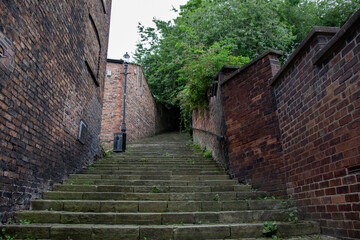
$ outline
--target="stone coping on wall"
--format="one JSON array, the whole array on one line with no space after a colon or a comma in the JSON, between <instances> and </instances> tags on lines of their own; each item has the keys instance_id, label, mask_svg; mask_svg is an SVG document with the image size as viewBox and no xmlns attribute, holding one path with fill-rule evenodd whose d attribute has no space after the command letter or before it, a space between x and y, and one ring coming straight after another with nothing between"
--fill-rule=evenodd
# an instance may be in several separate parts
<instances>
[{"instance_id":1,"label":"stone coping on wall","mask_svg":"<svg viewBox=\"0 0 360 240\"><path fill-rule=\"evenodd\" d=\"M226 71L227 70L232 70L234 71L240 68L239 66L235 65L224 65L220 70L216 76L215 75L214 80L218 80L221 73Z\"/></svg>"},{"instance_id":2,"label":"stone coping on wall","mask_svg":"<svg viewBox=\"0 0 360 240\"><path fill-rule=\"evenodd\" d=\"M347 35L351 33L360 23L360 9L358 9L352 16L341 28L336 34L328 43L325 47L318 52L313 59L313 64L319 65L320 64L331 54L338 44L340 42L344 41Z\"/></svg>"},{"instance_id":3,"label":"stone coping on wall","mask_svg":"<svg viewBox=\"0 0 360 240\"><path fill-rule=\"evenodd\" d=\"M124 60L122 59L107 59L107 62L110 63L114 63L123 64L124 62ZM127 63L135 66L143 67L139 64L135 63L132 62Z\"/></svg>"},{"instance_id":4,"label":"stone coping on wall","mask_svg":"<svg viewBox=\"0 0 360 240\"><path fill-rule=\"evenodd\" d=\"M107 59L107 62L111 63L115 63L122 64L124 63L124 60L120 59L119 60L117 59Z\"/></svg>"},{"instance_id":5,"label":"stone coping on wall","mask_svg":"<svg viewBox=\"0 0 360 240\"><path fill-rule=\"evenodd\" d=\"M225 83L233 78L237 75L244 71L246 69L250 67L260 60L264 58L266 56L270 54L279 55L277 56L281 56L284 54L280 51L278 51L276 50L271 49L267 51L255 58L251 61L240 68L231 74L223 80L220 84L221 85L225 84Z\"/></svg>"},{"instance_id":6,"label":"stone coping on wall","mask_svg":"<svg viewBox=\"0 0 360 240\"><path fill-rule=\"evenodd\" d=\"M318 35L334 35L338 32L340 28L336 27L331 27L315 26L306 37L295 50L291 55L286 62L274 77L270 80L270 84L272 85L279 80L282 75L292 66L293 66L293 63L299 56L308 46L313 38Z\"/></svg>"}]
</instances>

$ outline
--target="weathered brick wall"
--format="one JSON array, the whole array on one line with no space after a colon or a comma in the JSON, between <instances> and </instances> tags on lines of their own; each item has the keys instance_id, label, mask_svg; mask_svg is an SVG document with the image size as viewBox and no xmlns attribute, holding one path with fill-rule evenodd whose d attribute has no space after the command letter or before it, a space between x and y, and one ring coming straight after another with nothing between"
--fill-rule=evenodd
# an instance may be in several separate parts
<instances>
[{"instance_id":1,"label":"weathered brick wall","mask_svg":"<svg viewBox=\"0 0 360 240\"><path fill-rule=\"evenodd\" d=\"M136 64L128 64L128 73L127 77L126 106L126 111L125 118L127 137L127 142L130 142L150 136L156 133L156 106L155 101L150 91L149 87L142 70L142 67ZM107 71L111 71L111 76L107 76L105 82L104 105L102 115L102 121L101 140L107 149L112 149L113 147L114 133L121 132L121 127L123 116L123 97L124 92L123 88L124 84L124 64L118 62L113 60L108 60L107 67Z\"/></svg>"},{"instance_id":2,"label":"weathered brick wall","mask_svg":"<svg viewBox=\"0 0 360 240\"><path fill-rule=\"evenodd\" d=\"M281 151L282 151L276 109L276 102L270 84L270 80L280 68L278 57L279 53L275 51L268 51L241 68L225 79L221 84L221 91L223 102L229 147L230 171L231 175L236 178L241 182L250 184L255 188L269 191L275 194L284 194L285 190L285 174L283 170L284 164L284 160Z\"/></svg>"},{"instance_id":3,"label":"weathered brick wall","mask_svg":"<svg viewBox=\"0 0 360 240\"><path fill-rule=\"evenodd\" d=\"M274 88L277 101L283 148L286 164L288 192L302 207L308 219L317 220L321 223L323 233L340 237L344 239L360 239L360 202L360 58L360 10L340 29L315 28L309 35L274 79Z\"/></svg>"},{"instance_id":4,"label":"weathered brick wall","mask_svg":"<svg viewBox=\"0 0 360 240\"><path fill-rule=\"evenodd\" d=\"M39 198L45 190L50 189L52 184L77 171L94 159L99 150L99 138L106 58L111 1L99 0L59 1L42 0L30 0L26 1L0 1L0 37L5 54L0 60L0 220L4 221L14 212L29 205L30 199ZM81 118L88 126L84 145L78 141L78 134Z\"/></svg>"},{"instance_id":5,"label":"weathered brick wall","mask_svg":"<svg viewBox=\"0 0 360 240\"><path fill-rule=\"evenodd\" d=\"M229 171L229 166L227 142L228 140L226 134L225 118L224 113L221 97L221 87L219 83L227 76L239 68L235 66L224 66L219 72L214 81L212 85L208 91L209 103L209 108L201 110L196 110L192 112L193 141L201 146L201 148L205 148L211 151L213 159L221 166L225 169Z\"/></svg>"}]
</instances>

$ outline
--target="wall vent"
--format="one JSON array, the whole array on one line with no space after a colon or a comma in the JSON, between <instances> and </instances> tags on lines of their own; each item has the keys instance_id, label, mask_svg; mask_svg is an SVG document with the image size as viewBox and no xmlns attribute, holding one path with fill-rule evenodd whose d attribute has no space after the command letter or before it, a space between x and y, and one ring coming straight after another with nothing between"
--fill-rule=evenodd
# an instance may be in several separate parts
<instances>
[{"instance_id":1,"label":"wall vent","mask_svg":"<svg viewBox=\"0 0 360 240\"><path fill-rule=\"evenodd\" d=\"M87 133L87 127L86 123L82 120L80 122L79 132L78 139L80 142L80 143L85 144L85 141Z\"/></svg>"},{"instance_id":2,"label":"wall vent","mask_svg":"<svg viewBox=\"0 0 360 240\"><path fill-rule=\"evenodd\" d=\"M112 72L110 71L112 70L108 70L107 72L107 76L110 77L111 77Z\"/></svg>"}]
</instances>

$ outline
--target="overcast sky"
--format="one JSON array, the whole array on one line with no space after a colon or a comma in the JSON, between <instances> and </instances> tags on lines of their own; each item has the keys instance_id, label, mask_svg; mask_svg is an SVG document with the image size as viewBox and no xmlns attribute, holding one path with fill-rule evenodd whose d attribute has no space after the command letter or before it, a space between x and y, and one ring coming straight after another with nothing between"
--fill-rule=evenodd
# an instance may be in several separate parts
<instances>
[{"instance_id":1,"label":"overcast sky","mask_svg":"<svg viewBox=\"0 0 360 240\"><path fill-rule=\"evenodd\" d=\"M150 26L155 27L151 20L155 17L162 20L170 20L176 18L178 13L176 13L171 10L173 5L178 10L180 5L184 5L189 0L113 0L112 3L109 44L108 53L108 58L113 59L120 59L127 52L132 56L135 51L137 42L139 41L139 35L137 31L138 22L139 22L146 27Z\"/></svg>"}]
</instances>

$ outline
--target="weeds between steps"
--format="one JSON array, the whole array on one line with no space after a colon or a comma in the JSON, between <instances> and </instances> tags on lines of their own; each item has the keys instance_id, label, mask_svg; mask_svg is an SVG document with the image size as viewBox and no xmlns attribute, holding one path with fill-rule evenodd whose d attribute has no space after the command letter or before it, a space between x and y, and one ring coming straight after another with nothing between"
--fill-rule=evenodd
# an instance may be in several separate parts
<instances>
[{"instance_id":1,"label":"weeds between steps","mask_svg":"<svg viewBox=\"0 0 360 240\"><path fill-rule=\"evenodd\" d=\"M0 240L14 240L17 236L18 235L12 236L11 235L6 233L6 229L4 228L2 228L0 238Z\"/></svg>"},{"instance_id":2,"label":"weeds between steps","mask_svg":"<svg viewBox=\"0 0 360 240\"><path fill-rule=\"evenodd\" d=\"M90 171L94 171L95 167L94 169L94 163L93 162L89 164L89 166L88 170Z\"/></svg>"},{"instance_id":3,"label":"weeds between steps","mask_svg":"<svg viewBox=\"0 0 360 240\"><path fill-rule=\"evenodd\" d=\"M192 147L195 153L200 154L204 155L203 156L203 157L208 158L212 158L212 153L211 151L206 149L205 147L201 149L200 145L198 144L192 144Z\"/></svg>"},{"instance_id":4,"label":"weeds between steps","mask_svg":"<svg viewBox=\"0 0 360 240\"><path fill-rule=\"evenodd\" d=\"M147 158L141 158L140 161L143 162L148 162L150 160Z\"/></svg>"},{"instance_id":5,"label":"weeds between steps","mask_svg":"<svg viewBox=\"0 0 360 240\"><path fill-rule=\"evenodd\" d=\"M7 233L5 228L2 228L1 231L0 236L0 240L12 240L17 239L17 234L13 235L13 236ZM23 225L27 225L31 224L31 221L26 219L22 219L21 221L20 219L20 224ZM8 222L9 225L14 224L14 222L12 218L10 218L9 217ZM35 238L31 237L28 237L24 240L35 240Z\"/></svg>"},{"instance_id":6,"label":"weeds between steps","mask_svg":"<svg viewBox=\"0 0 360 240\"><path fill-rule=\"evenodd\" d=\"M153 185L152 188L151 192L154 193L159 193L159 187L158 189L157 185Z\"/></svg>"},{"instance_id":7,"label":"weeds between steps","mask_svg":"<svg viewBox=\"0 0 360 240\"><path fill-rule=\"evenodd\" d=\"M112 149L110 150L105 150L106 148L104 143L100 143L101 153L103 158L109 157L113 151Z\"/></svg>"},{"instance_id":8,"label":"weeds between steps","mask_svg":"<svg viewBox=\"0 0 360 240\"><path fill-rule=\"evenodd\" d=\"M279 239L279 237L277 235L277 229L278 231L277 227L276 222L266 222L264 223L264 227L262 231L262 232L265 237L270 237L274 239Z\"/></svg>"},{"instance_id":9,"label":"weeds between steps","mask_svg":"<svg viewBox=\"0 0 360 240\"><path fill-rule=\"evenodd\" d=\"M216 201L220 201L220 196L221 195L217 194L214 196L214 200Z\"/></svg>"},{"instance_id":10,"label":"weeds between steps","mask_svg":"<svg viewBox=\"0 0 360 240\"><path fill-rule=\"evenodd\" d=\"M290 198L286 200L281 203L287 208L282 211L283 214L284 212L287 216L287 220L290 222L294 222L294 223L298 221L299 219L299 213L298 209L295 205L293 199Z\"/></svg>"}]
</instances>

